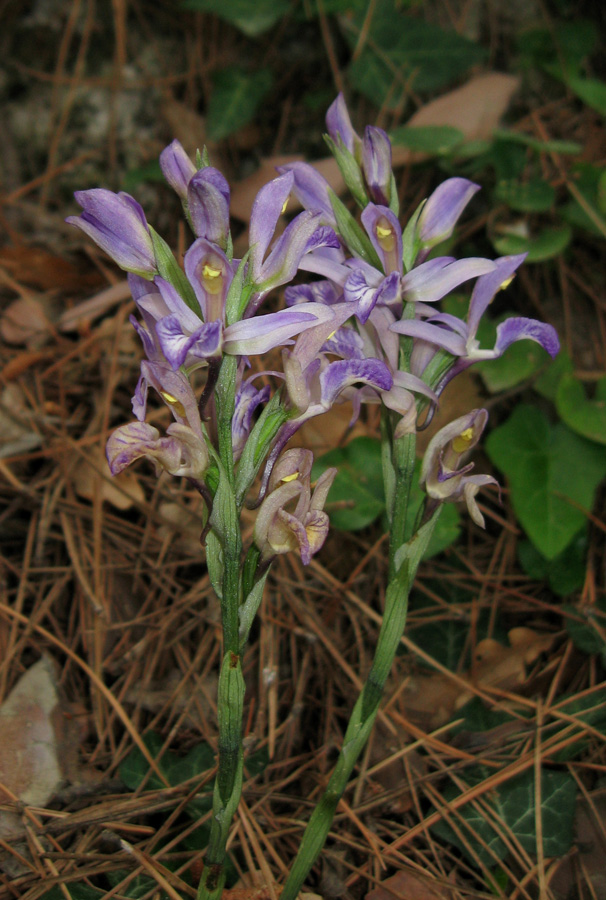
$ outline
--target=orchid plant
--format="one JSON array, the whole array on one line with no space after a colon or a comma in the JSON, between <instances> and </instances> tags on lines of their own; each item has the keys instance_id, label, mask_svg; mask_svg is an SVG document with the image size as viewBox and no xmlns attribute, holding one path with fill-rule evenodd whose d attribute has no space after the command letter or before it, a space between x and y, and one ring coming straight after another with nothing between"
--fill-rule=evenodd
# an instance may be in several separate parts
<instances>
[{"instance_id":1,"label":"orchid plant","mask_svg":"<svg viewBox=\"0 0 606 900\"><path fill-rule=\"evenodd\" d=\"M324 845L336 808L372 728L405 623L409 590L444 503L463 500L477 525L485 525L475 498L481 488L497 482L489 475L475 474L468 458L486 426L487 412L477 408L441 429L429 443L419 476L427 500L413 530L406 515L415 465L416 432L431 420L446 383L476 361L499 357L513 341L530 338L554 356L559 348L553 327L527 318L512 318L499 326L494 348L480 348L476 335L480 318L499 290L509 285L524 256L493 259L432 256L432 249L449 237L478 186L463 178L449 178L420 206L402 230L388 134L369 126L361 138L354 130L342 95L327 111L328 141L361 214L356 218L313 167L299 161L286 166L256 196L250 219L250 247L243 259L235 259L230 231L228 183L203 152L193 163L176 140L161 153L163 175L180 198L194 238L180 267L168 246L147 222L141 206L127 194L96 189L75 193L83 212L66 220L81 229L126 270L139 318L130 317L146 353L132 402L135 421L118 428L107 440L107 459L114 475L142 457L150 460L157 471L185 478L205 500L202 533L209 575L222 610L223 651L218 690L218 770L214 788L212 829L198 892L199 900L221 896L228 832L240 798L243 773L242 719L245 688L241 660L272 564L278 555L296 551L305 565L323 545L330 525L324 506L337 470L329 468L311 488L312 451L285 448L304 422L350 400L356 419L364 403L380 404L384 484L390 528L389 565L385 609L373 663L352 713L340 755L322 798L312 814L280 897L294 900ZM466 320L439 311L436 303L453 289L473 281ZM162 434L145 420L150 389L169 408L173 421ZM252 372L250 357L281 349L282 371ZM257 510L251 545L244 548L239 515L245 502ZM292 193L304 208L276 238L276 229ZM285 285L285 308L275 313L262 311L269 293ZM312 273L313 279L292 284L297 272Z\"/></svg>"}]
</instances>

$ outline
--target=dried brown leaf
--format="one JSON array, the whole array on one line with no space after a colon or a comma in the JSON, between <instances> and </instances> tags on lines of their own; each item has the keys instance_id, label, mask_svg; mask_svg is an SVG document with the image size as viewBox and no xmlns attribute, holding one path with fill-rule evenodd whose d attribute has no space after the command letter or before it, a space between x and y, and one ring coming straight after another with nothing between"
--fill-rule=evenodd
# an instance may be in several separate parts
<instances>
[{"instance_id":1,"label":"dried brown leaf","mask_svg":"<svg viewBox=\"0 0 606 900\"><path fill-rule=\"evenodd\" d=\"M79 303L74 307L64 312L58 320L58 327L60 331L67 332L79 331L86 327L95 319L104 314L115 305L120 302L129 299L131 295L128 283L125 279L98 293L92 297Z\"/></svg>"},{"instance_id":2,"label":"dried brown leaf","mask_svg":"<svg viewBox=\"0 0 606 900\"><path fill-rule=\"evenodd\" d=\"M438 883L429 876L422 875L410 870L403 869L388 878L366 895L366 900L450 900L452 892L447 886Z\"/></svg>"},{"instance_id":3,"label":"dried brown leaf","mask_svg":"<svg viewBox=\"0 0 606 900\"><path fill-rule=\"evenodd\" d=\"M0 743L0 801L11 801L15 798L23 803L34 806L44 806L56 791L64 778L61 766L59 747L54 721L59 705L55 671L52 661L44 656L25 672L0 708L0 729L2 736ZM0 810L0 836L5 837L21 829L19 818Z\"/></svg>"},{"instance_id":4,"label":"dried brown leaf","mask_svg":"<svg viewBox=\"0 0 606 900\"><path fill-rule=\"evenodd\" d=\"M65 259L40 247L22 244L0 248L0 268L4 269L17 282L42 291L58 290L71 294L90 289L99 282L100 274L92 270L81 272L78 267Z\"/></svg>"},{"instance_id":5,"label":"dried brown leaf","mask_svg":"<svg viewBox=\"0 0 606 900\"><path fill-rule=\"evenodd\" d=\"M50 333L50 325L41 302L31 297L21 297L10 304L4 312L0 321L0 335L6 343L17 345L24 345L31 349L37 349L45 343Z\"/></svg>"},{"instance_id":6,"label":"dried brown leaf","mask_svg":"<svg viewBox=\"0 0 606 900\"><path fill-rule=\"evenodd\" d=\"M461 87L433 100L418 110L405 124L410 127L451 126L460 130L467 141L487 139L491 136L511 102L511 98L520 85L520 79L515 76L499 73L486 73L472 79ZM393 165L397 166L425 158L426 154L414 153L405 147L393 146Z\"/></svg>"},{"instance_id":7,"label":"dried brown leaf","mask_svg":"<svg viewBox=\"0 0 606 900\"><path fill-rule=\"evenodd\" d=\"M508 634L510 645L506 647L490 637L478 643L474 657L474 666L456 681L443 673L415 676L410 679L404 692L406 709L411 718L425 727L435 728L451 719L456 712L474 696L474 687L509 690L518 687L526 681L527 669L540 655L550 649L555 639L555 635L540 633L528 628L514 628Z\"/></svg>"},{"instance_id":8,"label":"dried brown leaf","mask_svg":"<svg viewBox=\"0 0 606 900\"><path fill-rule=\"evenodd\" d=\"M128 469L116 476L111 475L107 461L103 452L98 448L85 459L81 459L77 464L72 474L74 488L79 496L90 501L96 496L96 490L100 492L101 499L121 510L129 509L135 503L142 503L145 499L145 493L136 474Z\"/></svg>"},{"instance_id":9,"label":"dried brown leaf","mask_svg":"<svg viewBox=\"0 0 606 900\"><path fill-rule=\"evenodd\" d=\"M604 866L604 860L606 856L606 834L604 826L606 819L606 793L603 788L577 800L575 819L575 843L578 850L574 855L570 855L563 860L550 880L550 888L556 900L564 900L576 896L579 884L585 884L588 889L588 896L599 898L606 897L606 870Z\"/></svg>"}]
</instances>

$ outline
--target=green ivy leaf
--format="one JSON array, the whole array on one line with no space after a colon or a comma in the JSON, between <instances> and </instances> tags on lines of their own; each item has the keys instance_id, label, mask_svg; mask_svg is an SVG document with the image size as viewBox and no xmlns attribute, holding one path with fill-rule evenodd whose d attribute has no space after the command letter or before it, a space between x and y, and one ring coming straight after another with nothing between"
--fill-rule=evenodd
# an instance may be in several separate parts
<instances>
[{"instance_id":1,"label":"green ivy leaf","mask_svg":"<svg viewBox=\"0 0 606 900\"><path fill-rule=\"evenodd\" d=\"M545 370L537 379L534 384L534 389L540 394L552 402L555 403L559 383L563 375L573 371L573 364L566 350L562 349L555 359L551 360Z\"/></svg>"},{"instance_id":2,"label":"green ivy leaf","mask_svg":"<svg viewBox=\"0 0 606 900\"><path fill-rule=\"evenodd\" d=\"M556 395L556 407L561 418L571 429L589 439L602 444L606 444L606 378L599 379L595 387L595 394L593 399L588 399L584 386L571 372L563 375L558 384Z\"/></svg>"},{"instance_id":3,"label":"green ivy leaf","mask_svg":"<svg viewBox=\"0 0 606 900\"><path fill-rule=\"evenodd\" d=\"M497 139L521 144L539 152L557 153L561 155L575 155L580 154L583 150L583 146L576 142L571 141L554 139L544 141L520 132L511 131L507 129L494 129L493 136Z\"/></svg>"},{"instance_id":4,"label":"green ivy leaf","mask_svg":"<svg viewBox=\"0 0 606 900\"><path fill-rule=\"evenodd\" d=\"M213 88L208 108L207 121L208 136L215 141L221 140L236 132L251 121L272 86L273 78L270 69L260 69L250 73L237 65L216 71L213 76ZM226 8L231 4L225 4Z\"/></svg>"},{"instance_id":5,"label":"green ivy leaf","mask_svg":"<svg viewBox=\"0 0 606 900\"><path fill-rule=\"evenodd\" d=\"M581 588L585 580L587 547L588 545L586 529L578 534L562 552L550 560L543 557L530 541L520 541L517 546L518 559L525 572L533 579L547 581L552 590L559 596L566 596Z\"/></svg>"},{"instance_id":6,"label":"green ivy leaf","mask_svg":"<svg viewBox=\"0 0 606 900\"><path fill-rule=\"evenodd\" d=\"M330 491L327 505L332 526L340 530L351 531L359 530L369 525L381 515L385 509L383 486L380 442L370 437L357 437L344 447L333 450L315 460L312 470L312 479L316 480L328 467L336 466L338 471Z\"/></svg>"},{"instance_id":7,"label":"green ivy leaf","mask_svg":"<svg viewBox=\"0 0 606 900\"><path fill-rule=\"evenodd\" d=\"M65 886L68 890L72 900L100 900L104 897L106 892L97 889L82 883L72 883L66 880ZM39 900L65 900L65 895L57 884L41 896Z\"/></svg>"},{"instance_id":8,"label":"green ivy leaf","mask_svg":"<svg viewBox=\"0 0 606 900\"><path fill-rule=\"evenodd\" d=\"M394 109L405 100L410 89L422 92L434 91L452 82L485 57L485 51L480 46L450 30L445 30L417 18L402 14L393 0L377 0L366 36L365 48L349 67L349 75L352 85L363 93L375 104ZM352 48L357 46L361 31L368 26L366 5L362 5L354 14L340 21ZM380 48L380 54L373 48Z\"/></svg>"},{"instance_id":9,"label":"green ivy leaf","mask_svg":"<svg viewBox=\"0 0 606 900\"><path fill-rule=\"evenodd\" d=\"M563 606L563 611L569 614L566 620L566 629L576 647L586 653L592 655L596 654L601 656L603 663L606 664L606 601L600 598L596 605L581 609L569 605Z\"/></svg>"},{"instance_id":10,"label":"green ivy leaf","mask_svg":"<svg viewBox=\"0 0 606 900\"><path fill-rule=\"evenodd\" d=\"M572 230L568 224L546 228L533 238L523 237L517 234L509 233L493 237L492 242L495 249L500 255L513 255L527 252L526 263L539 262L554 258L566 248L572 237Z\"/></svg>"},{"instance_id":11,"label":"green ivy leaf","mask_svg":"<svg viewBox=\"0 0 606 900\"><path fill-rule=\"evenodd\" d=\"M215 756L211 746L203 742L196 745L183 758L170 750L165 751L157 765L171 786L175 786L203 774L215 765ZM148 762L138 748L134 748L121 764L119 771L119 776L126 786L132 790L138 789L146 777L145 790L154 790L166 787L160 778L153 772L147 777L149 770ZM143 741L153 757L157 757L164 743L161 736L152 732L143 735ZM212 781L206 784L203 790L208 791L212 789Z\"/></svg>"},{"instance_id":12,"label":"green ivy leaf","mask_svg":"<svg viewBox=\"0 0 606 900\"><path fill-rule=\"evenodd\" d=\"M448 154L465 141L464 133L452 126L421 126L413 127L404 125L396 128L389 134L392 144L404 146L415 152L420 152L436 156Z\"/></svg>"},{"instance_id":13,"label":"green ivy leaf","mask_svg":"<svg viewBox=\"0 0 606 900\"><path fill-rule=\"evenodd\" d=\"M493 431L486 440L486 449L493 463L507 475L511 491L511 500L517 516L532 542L546 558L552 559L564 549L585 524L586 516L578 506L588 510L592 506L595 489L606 473L606 455L601 448L577 435L561 423L552 428L540 409L527 405L520 405L504 424Z\"/></svg>"},{"instance_id":14,"label":"green ivy leaf","mask_svg":"<svg viewBox=\"0 0 606 900\"><path fill-rule=\"evenodd\" d=\"M236 27L248 37L254 38L268 30L286 14L291 6L289 0L230 0L226 2L222 0L186 0L182 4L182 8L195 11L213 13Z\"/></svg>"},{"instance_id":15,"label":"green ivy leaf","mask_svg":"<svg viewBox=\"0 0 606 900\"><path fill-rule=\"evenodd\" d=\"M578 739L566 746L556 753L554 758L558 761L567 761L573 759L578 759L591 738L584 729L586 725L595 729L604 734L606 727L606 688L599 688L581 696L575 695L568 698L560 698L557 707L558 711L577 720L579 724ZM568 721L560 720L562 730L568 726Z\"/></svg>"},{"instance_id":16,"label":"green ivy leaf","mask_svg":"<svg viewBox=\"0 0 606 900\"><path fill-rule=\"evenodd\" d=\"M539 178L535 178L525 181L520 181L516 179L503 179L498 182L495 188L495 198L499 201L504 203L512 209L521 212L545 212L553 206L555 199L555 190L549 183Z\"/></svg>"},{"instance_id":17,"label":"green ivy leaf","mask_svg":"<svg viewBox=\"0 0 606 900\"><path fill-rule=\"evenodd\" d=\"M573 76L565 78L567 86L587 105L591 107L602 115L606 115L606 83L596 79L590 78L585 78Z\"/></svg>"},{"instance_id":18,"label":"green ivy leaf","mask_svg":"<svg viewBox=\"0 0 606 900\"><path fill-rule=\"evenodd\" d=\"M134 748L120 765L119 776L123 783L132 790L136 790L147 776L150 768L148 762L138 748ZM161 736L152 732L143 735L143 742L152 756L156 758L162 747L163 743ZM146 782L146 790L164 789L165 785L156 774L152 772ZM158 767L165 775L165 757L158 761Z\"/></svg>"},{"instance_id":19,"label":"green ivy leaf","mask_svg":"<svg viewBox=\"0 0 606 900\"><path fill-rule=\"evenodd\" d=\"M461 832L463 841L444 819L432 827L433 831L459 848L474 862L474 853L484 865L493 866L495 862L494 856L503 860L509 849L490 823L493 818L513 834L524 851L536 855L536 798L534 772L529 770L511 779L482 797L482 803L490 807L492 814L490 818L483 814L481 807L466 804L452 816ZM571 848L573 836L576 790L576 781L566 772L543 770L541 774L541 812L544 854L549 857L562 856ZM474 767L467 775L468 785L479 784L489 773L479 767ZM459 796L459 791L453 784L443 792L444 799L450 803Z\"/></svg>"},{"instance_id":20,"label":"green ivy leaf","mask_svg":"<svg viewBox=\"0 0 606 900\"><path fill-rule=\"evenodd\" d=\"M137 900L157 888L157 882L148 876L144 875L138 875L129 881L128 886L119 890L119 895ZM129 876L129 871L120 869L106 874L112 888L117 886ZM70 887L70 892L72 896L73 900L79 900L74 894Z\"/></svg>"},{"instance_id":21,"label":"green ivy leaf","mask_svg":"<svg viewBox=\"0 0 606 900\"><path fill-rule=\"evenodd\" d=\"M561 218L573 226L582 228L594 235L604 237L604 231L597 225L596 216L599 222L606 212L604 205L604 179L606 175L606 168L597 166L587 163L579 163L572 168L570 175L577 190L585 200L587 206L593 210L595 216L591 217L574 197L558 209Z\"/></svg>"}]
</instances>

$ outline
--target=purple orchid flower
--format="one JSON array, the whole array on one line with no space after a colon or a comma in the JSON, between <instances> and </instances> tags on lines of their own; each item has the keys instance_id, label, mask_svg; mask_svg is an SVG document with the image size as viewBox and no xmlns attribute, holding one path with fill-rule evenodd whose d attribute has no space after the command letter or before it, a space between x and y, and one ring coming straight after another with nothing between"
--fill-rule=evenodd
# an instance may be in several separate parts
<instances>
[{"instance_id":1,"label":"purple orchid flower","mask_svg":"<svg viewBox=\"0 0 606 900\"><path fill-rule=\"evenodd\" d=\"M408 301L413 301L417 303L430 303L437 302L461 284L467 281L494 271L497 267L493 261L482 258L466 258L458 261L451 257L439 257L421 264L406 274L402 279L401 284L402 296Z\"/></svg>"},{"instance_id":2,"label":"purple orchid flower","mask_svg":"<svg viewBox=\"0 0 606 900\"><path fill-rule=\"evenodd\" d=\"M339 242L332 229L320 225L321 213L309 210L302 212L291 221L272 249L268 251L279 217L285 211L289 195L294 186L294 174L287 172L263 187L258 193L253 205L250 222L250 251L248 276L258 293L264 293L291 280L299 267L302 256L324 246L339 247Z\"/></svg>"},{"instance_id":3,"label":"purple orchid flower","mask_svg":"<svg viewBox=\"0 0 606 900\"><path fill-rule=\"evenodd\" d=\"M337 225L330 199L330 186L327 181L312 165L299 161L277 167L277 171L282 174L292 173L293 177L292 192L297 198L305 210L318 211L322 213L321 223L336 229Z\"/></svg>"},{"instance_id":4,"label":"purple orchid flower","mask_svg":"<svg viewBox=\"0 0 606 900\"><path fill-rule=\"evenodd\" d=\"M362 142L352 125L343 94L339 93L337 97L330 106L326 114L326 124L330 136L337 145L341 144L355 157L361 156L361 148Z\"/></svg>"},{"instance_id":5,"label":"purple orchid flower","mask_svg":"<svg viewBox=\"0 0 606 900\"><path fill-rule=\"evenodd\" d=\"M239 321L228 326L224 324L226 296L234 273L224 253L216 245L199 238L185 254L185 271L198 299L205 320L200 319L187 305L173 286L158 275L155 280L156 292L138 296L137 305L146 314L147 333L141 337L152 347L159 347L160 352L149 358L166 360L175 371L182 367L193 368L224 353L242 356L258 355L288 343L296 335L323 322L328 324L335 319L330 307L317 302L306 302L282 311ZM135 284L136 291L141 292L141 285Z\"/></svg>"},{"instance_id":6,"label":"purple orchid flower","mask_svg":"<svg viewBox=\"0 0 606 900\"><path fill-rule=\"evenodd\" d=\"M174 371L166 362L152 361L142 361L141 366L141 374L133 398L133 412L139 421L143 422L146 414L147 398L149 387L153 387L171 411L176 421L181 424L188 425L195 434L202 437L202 429L197 400L189 381L181 371Z\"/></svg>"},{"instance_id":7,"label":"purple orchid flower","mask_svg":"<svg viewBox=\"0 0 606 900\"><path fill-rule=\"evenodd\" d=\"M192 178L196 173L196 168L179 141L175 139L161 152L159 160L161 169L165 179L178 195L183 202L188 200L188 187Z\"/></svg>"},{"instance_id":8,"label":"purple orchid flower","mask_svg":"<svg viewBox=\"0 0 606 900\"><path fill-rule=\"evenodd\" d=\"M195 173L189 182L187 193L187 203L189 214L194 232L198 238L203 238L210 242L218 245L222 250L226 250L229 232L229 213L230 191L226 178L217 169L208 166Z\"/></svg>"},{"instance_id":9,"label":"purple orchid flower","mask_svg":"<svg viewBox=\"0 0 606 900\"><path fill-rule=\"evenodd\" d=\"M253 538L260 550L262 560L267 563L277 555L297 549L305 566L324 544L329 528L329 519L323 508L330 488L337 472L336 468L327 469L318 479L315 489L311 493L310 476L313 454L309 450L295 449L286 452L276 464L269 482L270 489L258 512L254 527Z\"/></svg>"},{"instance_id":10,"label":"purple orchid flower","mask_svg":"<svg viewBox=\"0 0 606 900\"><path fill-rule=\"evenodd\" d=\"M266 385L260 389L255 388L251 382L259 375L256 373L247 380L242 382L236 393L234 415L232 421L232 441L234 461L239 460L253 424L254 413L261 404L267 403L271 395L271 386Z\"/></svg>"},{"instance_id":11,"label":"purple orchid flower","mask_svg":"<svg viewBox=\"0 0 606 900\"><path fill-rule=\"evenodd\" d=\"M175 476L185 477L198 481L202 479L209 465L209 454L203 439L194 433L186 424L173 423L167 428L167 437L160 437L159 431L147 423L138 421L120 427L107 439L106 454L112 475L118 474L138 459L147 457L154 465L157 476L164 470Z\"/></svg>"},{"instance_id":12,"label":"purple orchid flower","mask_svg":"<svg viewBox=\"0 0 606 900\"><path fill-rule=\"evenodd\" d=\"M377 127L367 125L365 129L362 148L362 166L371 199L376 204L387 206L390 202L392 186L392 153L390 141L385 131Z\"/></svg>"},{"instance_id":13,"label":"purple orchid flower","mask_svg":"<svg viewBox=\"0 0 606 900\"><path fill-rule=\"evenodd\" d=\"M496 358L502 355L509 345L518 340L529 339L538 343L553 357L559 352L559 341L555 329L550 325L523 317L513 317L498 325L495 346L491 349L480 349L476 335L481 317L497 292L508 285L526 255L502 257L496 260L494 269L478 278L471 299L467 323L449 314L430 314L427 320L403 320L392 325L391 330L444 349L459 359L448 375L448 381L460 371L477 361Z\"/></svg>"},{"instance_id":14,"label":"purple orchid flower","mask_svg":"<svg viewBox=\"0 0 606 900\"><path fill-rule=\"evenodd\" d=\"M464 178L455 177L446 180L431 194L424 206L420 215L417 226L418 238L422 247L426 250L447 239L452 233L457 221L467 204L478 190L480 186Z\"/></svg>"},{"instance_id":15,"label":"purple orchid flower","mask_svg":"<svg viewBox=\"0 0 606 900\"><path fill-rule=\"evenodd\" d=\"M328 110L326 116L326 122L329 134L337 148L344 149L350 154L349 165L354 169L362 172L370 199L377 204L388 205L391 199L392 183L392 152L389 137L384 130L374 126L367 126L362 139L353 128L343 95L340 93ZM352 170L353 184L346 178L351 187L355 186L357 180Z\"/></svg>"},{"instance_id":16,"label":"purple orchid flower","mask_svg":"<svg viewBox=\"0 0 606 900\"><path fill-rule=\"evenodd\" d=\"M474 463L462 464L468 453L478 443L487 422L488 414L485 409L475 409L466 415L455 420L440 430L431 440L426 450L421 469L420 484L424 485L428 495L435 504L443 502L464 500L472 519L481 527L485 527L484 519L475 501L475 497L480 488L489 484L499 484L491 475L468 475L474 467Z\"/></svg>"},{"instance_id":17,"label":"purple orchid flower","mask_svg":"<svg viewBox=\"0 0 606 900\"><path fill-rule=\"evenodd\" d=\"M123 192L116 194L106 189L93 189L75 192L74 197L83 210L80 216L68 216L66 222L77 227L85 233L123 269L151 279L156 274L157 268L152 242L143 210L134 198Z\"/></svg>"}]
</instances>

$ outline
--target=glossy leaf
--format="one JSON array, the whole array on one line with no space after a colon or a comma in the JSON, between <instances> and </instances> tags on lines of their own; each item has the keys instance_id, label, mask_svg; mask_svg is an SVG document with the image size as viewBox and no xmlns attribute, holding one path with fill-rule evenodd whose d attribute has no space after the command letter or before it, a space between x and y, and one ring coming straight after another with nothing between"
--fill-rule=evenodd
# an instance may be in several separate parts
<instances>
[{"instance_id":1,"label":"glossy leaf","mask_svg":"<svg viewBox=\"0 0 606 900\"><path fill-rule=\"evenodd\" d=\"M534 546L530 541L519 541L517 548L518 559L523 569L531 578L547 582L552 590L559 596L566 596L581 588L584 584L586 573L587 539L586 531L581 531L562 552L550 560L546 559Z\"/></svg>"},{"instance_id":2,"label":"glossy leaf","mask_svg":"<svg viewBox=\"0 0 606 900\"><path fill-rule=\"evenodd\" d=\"M432 155L443 155L450 152L464 141L465 137L462 131L452 126L421 126L413 127L404 125L396 128L390 133L390 138L393 144L407 147L411 150Z\"/></svg>"},{"instance_id":3,"label":"glossy leaf","mask_svg":"<svg viewBox=\"0 0 606 900\"><path fill-rule=\"evenodd\" d=\"M566 424L576 432L591 440L606 445L606 378L600 379L595 386L595 393L592 399L588 398L584 385L571 373L563 374L559 382L556 394L556 404L559 415Z\"/></svg>"},{"instance_id":4,"label":"glossy leaf","mask_svg":"<svg viewBox=\"0 0 606 900\"><path fill-rule=\"evenodd\" d=\"M536 178L525 182L514 179L504 179L498 182L495 188L495 198L504 203L512 209L521 212L543 212L549 210L553 205L555 198L555 190L550 184L542 179Z\"/></svg>"},{"instance_id":5,"label":"glossy leaf","mask_svg":"<svg viewBox=\"0 0 606 900\"><path fill-rule=\"evenodd\" d=\"M558 226L548 227L532 238L526 237L511 233L501 235L493 237L492 242L495 249L500 255L515 255L521 253L528 253L525 263L540 262L554 258L566 248L572 237L572 230L567 224Z\"/></svg>"},{"instance_id":6,"label":"glossy leaf","mask_svg":"<svg viewBox=\"0 0 606 900\"><path fill-rule=\"evenodd\" d=\"M393 0L378 0L373 9L373 14L368 24L366 4L350 17L344 18L341 23L352 48L356 48L363 28L366 38L364 49L349 67L350 82L376 104L396 108L411 88L415 91L433 91L451 83L484 58L485 52L480 46L450 30L445 30L419 19L401 13ZM375 47L380 47L380 54L376 53Z\"/></svg>"},{"instance_id":7,"label":"glossy leaf","mask_svg":"<svg viewBox=\"0 0 606 900\"><path fill-rule=\"evenodd\" d=\"M222 0L184 0L182 8L196 11L213 13L236 27L247 36L253 38L259 36L269 29L287 13L290 7L290 0L230 0L226 2Z\"/></svg>"},{"instance_id":8,"label":"glossy leaf","mask_svg":"<svg viewBox=\"0 0 606 900\"><path fill-rule=\"evenodd\" d=\"M474 862L476 857L487 866L494 866L497 859L503 859L508 853L507 845L492 825L492 821L497 821L499 830L505 829L527 853L536 854L537 848L536 823L536 795L534 771L530 769L500 785L482 796L482 803L490 808L491 816L484 814L481 806L468 803L454 813L453 818L461 837L443 820L433 827L433 831L459 848ZM570 848L572 843L577 785L575 779L565 771L541 770L541 812L543 851L546 857L562 857ZM478 784L493 771L477 768L471 770L467 775L468 786ZM461 793L453 784L442 793L445 801L453 801Z\"/></svg>"},{"instance_id":9,"label":"glossy leaf","mask_svg":"<svg viewBox=\"0 0 606 900\"><path fill-rule=\"evenodd\" d=\"M208 109L207 121L208 135L213 140L221 140L236 132L252 120L272 85L273 77L269 69L260 69L250 73L236 65L217 71L213 77L213 88Z\"/></svg>"},{"instance_id":10,"label":"glossy leaf","mask_svg":"<svg viewBox=\"0 0 606 900\"><path fill-rule=\"evenodd\" d=\"M552 428L540 409L527 405L520 405L506 422L491 433L486 442L486 449L493 463L507 475L514 510L521 524L537 549L548 559L552 559L562 552L587 521L584 511L592 508L595 490L606 473L606 455L602 448L577 435L561 423Z\"/></svg>"}]
</instances>

